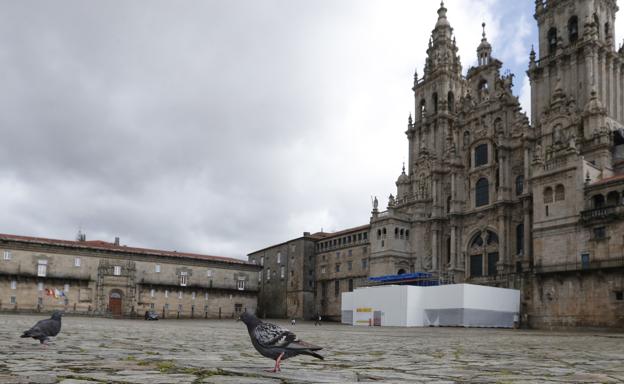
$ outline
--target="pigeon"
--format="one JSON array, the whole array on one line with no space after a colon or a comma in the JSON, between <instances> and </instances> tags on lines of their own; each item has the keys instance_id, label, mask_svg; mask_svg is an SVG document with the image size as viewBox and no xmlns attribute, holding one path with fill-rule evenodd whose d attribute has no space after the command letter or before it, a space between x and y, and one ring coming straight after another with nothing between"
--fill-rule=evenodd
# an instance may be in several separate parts
<instances>
[{"instance_id":1,"label":"pigeon","mask_svg":"<svg viewBox=\"0 0 624 384\"><path fill-rule=\"evenodd\" d=\"M49 337L53 337L57 335L60 331L61 327L61 322L62 312L58 311L54 311L50 319L47 319L39 321L31 328L23 333L20 338L24 338L31 337L35 339L39 340L42 345L47 346Z\"/></svg>"},{"instance_id":2,"label":"pigeon","mask_svg":"<svg viewBox=\"0 0 624 384\"><path fill-rule=\"evenodd\" d=\"M268 372L276 372L281 371L281 361L301 354L312 356L322 360L325 358L314 351L322 350L322 348L305 342L298 339L296 335L287 329L277 325L263 322L248 312L243 312L239 319L244 322L247 327L252 343L256 350L263 356L272 359L276 361L274 368Z\"/></svg>"}]
</instances>

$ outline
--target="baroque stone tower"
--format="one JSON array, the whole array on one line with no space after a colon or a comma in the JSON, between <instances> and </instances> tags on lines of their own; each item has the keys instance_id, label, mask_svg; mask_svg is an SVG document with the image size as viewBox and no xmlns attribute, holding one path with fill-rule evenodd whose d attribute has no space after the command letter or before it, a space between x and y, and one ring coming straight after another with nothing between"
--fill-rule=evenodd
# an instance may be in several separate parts
<instances>
[{"instance_id":1,"label":"baroque stone tower","mask_svg":"<svg viewBox=\"0 0 624 384\"><path fill-rule=\"evenodd\" d=\"M535 14L539 30L539 50L531 52L528 74L531 81L532 122L535 128L535 148L531 163L530 181L533 198L533 223L532 234L535 253L531 295L527 297L527 313L532 319L531 323L538 326L569 325L613 326L624 319L624 308L618 304L624 282L622 269L623 239L622 206L624 151L624 51L616 51L613 28L618 7L615 0L537 0Z\"/></svg>"},{"instance_id":2,"label":"baroque stone tower","mask_svg":"<svg viewBox=\"0 0 624 384\"><path fill-rule=\"evenodd\" d=\"M481 43L477 49L478 64L464 75L446 8L443 3L438 11L438 18L429 43L423 77L414 76L415 118L409 117L406 133L409 145L409 163L397 180L397 196L390 196L387 211L381 212L374 208L371 219L371 276L421 271L431 272L442 279L458 282L468 281L503 286L516 286L520 284L516 272L529 251L524 226L531 219L525 218L524 199L524 175L528 172L527 151L532 134L526 116L520 112L518 100L511 92L513 75L501 73L502 63L492 56L492 47L486 38L485 25ZM525 214L530 218L530 208Z\"/></svg>"}]
</instances>

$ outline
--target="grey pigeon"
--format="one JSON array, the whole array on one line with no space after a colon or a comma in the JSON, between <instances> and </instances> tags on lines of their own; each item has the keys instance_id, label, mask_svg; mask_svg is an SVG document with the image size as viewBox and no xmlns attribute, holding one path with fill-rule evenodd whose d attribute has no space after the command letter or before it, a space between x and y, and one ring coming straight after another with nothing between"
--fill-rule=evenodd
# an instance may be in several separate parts
<instances>
[{"instance_id":1,"label":"grey pigeon","mask_svg":"<svg viewBox=\"0 0 624 384\"><path fill-rule=\"evenodd\" d=\"M47 319L39 321L31 328L23 333L22 338L32 337L33 338L39 340L42 345L47 345L49 337L54 337L60 332L61 328L61 322L62 312L58 311L54 311L50 319Z\"/></svg>"},{"instance_id":2,"label":"grey pigeon","mask_svg":"<svg viewBox=\"0 0 624 384\"><path fill-rule=\"evenodd\" d=\"M322 349L322 348L297 339L296 335L287 329L277 325L263 322L250 313L245 312L238 318L246 324L252 343L256 350L263 356L272 359L276 361L274 369L269 371L272 372L282 371L280 365L282 360L302 354L311 356L323 360L323 356L314 352Z\"/></svg>"}]
</instances>

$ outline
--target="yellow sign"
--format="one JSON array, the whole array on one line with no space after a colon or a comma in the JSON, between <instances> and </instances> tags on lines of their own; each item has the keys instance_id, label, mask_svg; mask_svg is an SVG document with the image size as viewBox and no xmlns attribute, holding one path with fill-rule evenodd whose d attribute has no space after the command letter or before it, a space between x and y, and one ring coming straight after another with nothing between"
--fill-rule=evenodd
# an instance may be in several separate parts
<instances>
[{"instance_id":1,"label":"yellow sign","mask_svg":"<svg viewBox=\"0 0 624 384\"><path fill-rule=\"evenodd\" d=\"M361 313L368 313L372 312L372 308L358 308L357 307L356 312Z\"/></svg>"}]
</instances>

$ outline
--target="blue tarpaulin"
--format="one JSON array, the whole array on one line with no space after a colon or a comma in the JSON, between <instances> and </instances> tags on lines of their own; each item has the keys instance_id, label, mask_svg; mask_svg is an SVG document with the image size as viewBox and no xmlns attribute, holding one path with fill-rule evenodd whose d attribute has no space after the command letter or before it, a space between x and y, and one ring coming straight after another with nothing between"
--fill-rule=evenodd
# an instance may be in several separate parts
<instances>
[{"instance_id":1,"label":"blue tarpaulin","mask_svg":"<svg viewBox=\"0 0 624 384\"><path fill-rule=\"evenodd\" d=\"M382 276L374 277L369 277L368 279L370 282L382 284L394 283L411 285L422 286L435 286L439 285L439 280L432 275L434 274L423 272L416 272L416 273L393 275Z\"/></svg>"}]
</instances>

